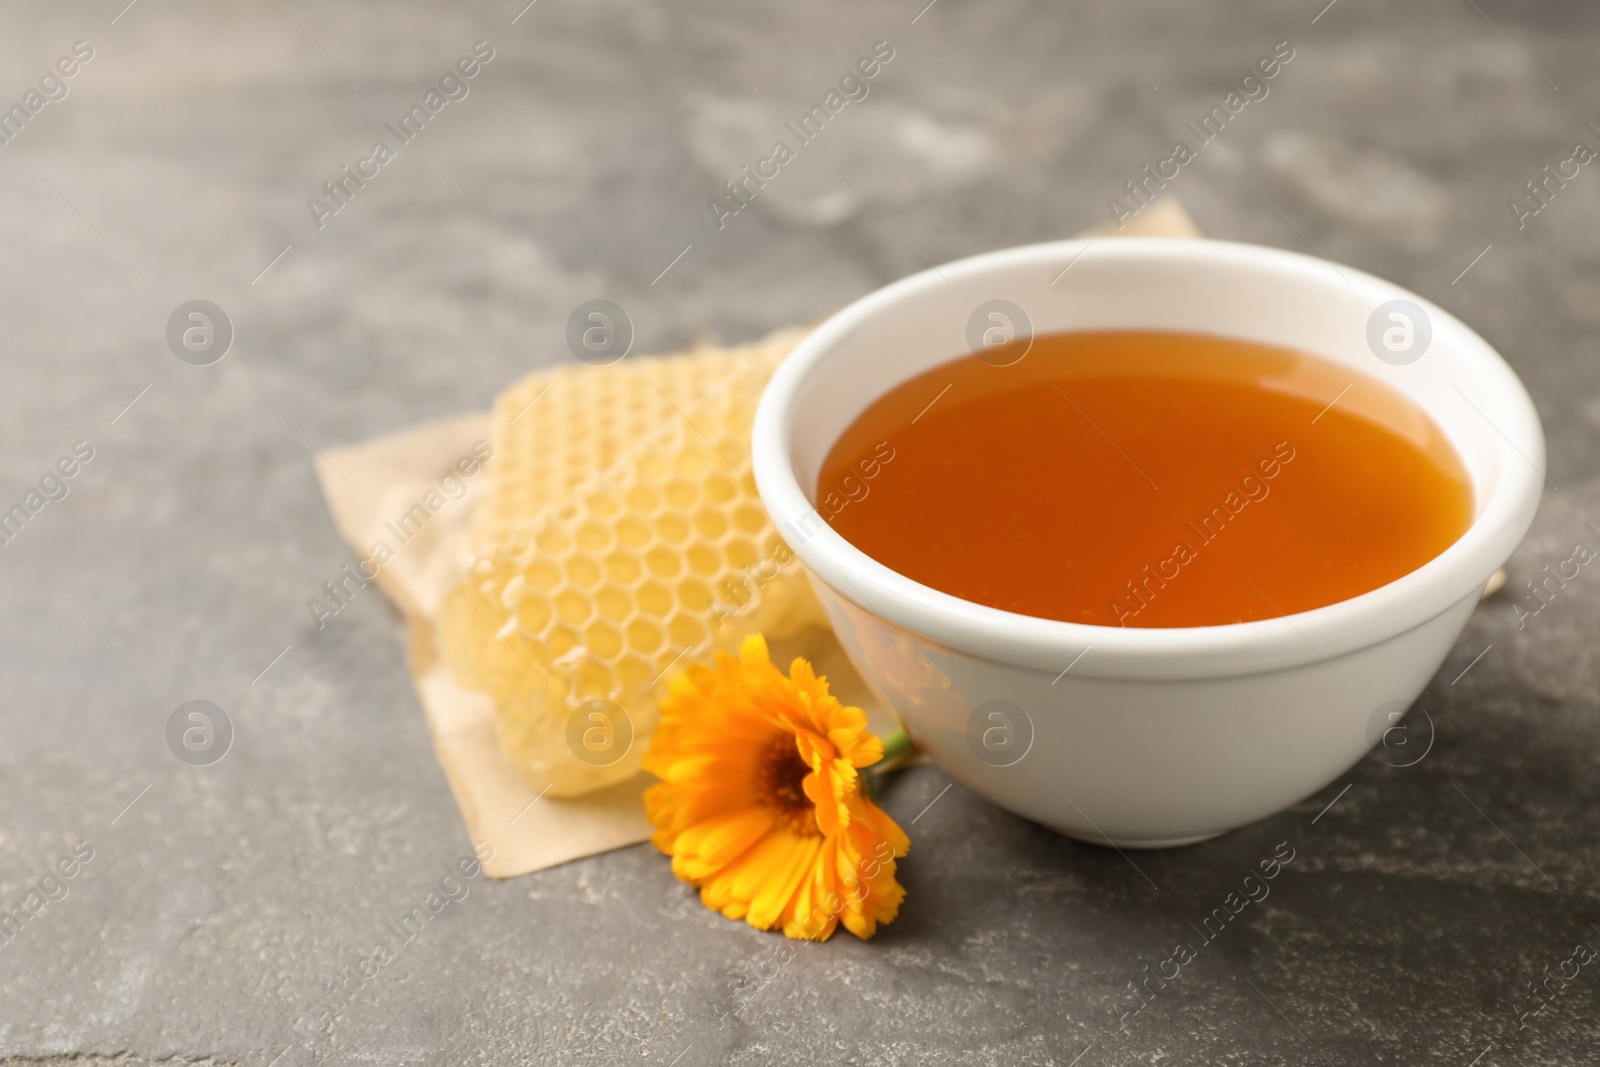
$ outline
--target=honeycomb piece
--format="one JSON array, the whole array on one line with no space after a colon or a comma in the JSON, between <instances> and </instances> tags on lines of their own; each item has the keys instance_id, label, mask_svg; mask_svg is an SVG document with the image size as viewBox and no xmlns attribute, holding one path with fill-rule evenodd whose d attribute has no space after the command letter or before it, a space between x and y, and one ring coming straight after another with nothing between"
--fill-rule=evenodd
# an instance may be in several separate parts
<instances>
[{"instance_id":1,"label":"honeycomb piece","mask_svg":"<svg viewBox=\"0 0 1600 1067\"><path fill-rule=\"evenodd\" d=\"M459 680L493 698L502 748L536 787L570 797L626 779L638 771L671 676L758 631L777 638L823 620L799 565L768 519L750 475L750 428L761 390L799 335L791 332L733 350L591 368L570 368L518 382L497 399L495 451L489 495L475 518L473 557L439 615L439 648ZM615 729L632 734L626 750L581 756L570 725L595 700L616 704L627 716Z\"/></svg>"},{"instance_id":2,"label":"honeycomb piece","mask_svg":"<svg viewBox=\"0 0 1600 1067\"><path fill-rule=\"evenodd\" d=\"M731 360L753 361L772 369L805 333L787 330L731 355L727 349L707 347L683 355L629 360L611 367L569 366L530 374L498 394L494 406L494 461L488 468L491 489L472 517L473 544L488 547L509 537L551 502L564 497L643 440L657 434L677 413L697 406L725 380Z\"/></svg>"}]
</instances>

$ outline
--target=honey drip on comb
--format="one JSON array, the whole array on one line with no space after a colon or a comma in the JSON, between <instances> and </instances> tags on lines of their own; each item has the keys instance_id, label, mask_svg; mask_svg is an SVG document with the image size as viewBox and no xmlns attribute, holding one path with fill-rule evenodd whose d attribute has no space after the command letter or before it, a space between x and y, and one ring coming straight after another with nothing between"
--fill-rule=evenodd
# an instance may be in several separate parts
<instances>
[{"instance_id":1,"label":"honey drip on comb","mask_svg":"<svg viewBox=\"0 0 1600 1067\"><path fill-rule=\"evenodd\" d=\"M1319 607L1375 589L1421 566L1453 543L1472 521L1473 499L1469 476L1446 438L1421 409L1374 378L1297 351L1203 335L1140 330L1043 335L1010 367L1007 352L959 359L909 380L870 406L842 434L823 463L816 499L834 528L868 555L914 580L964 599L1033 616L1108 626L1202 626L1269 618ZM857 474L884 440L896 457L868 482Z\"/></svg>"}]
</instances>

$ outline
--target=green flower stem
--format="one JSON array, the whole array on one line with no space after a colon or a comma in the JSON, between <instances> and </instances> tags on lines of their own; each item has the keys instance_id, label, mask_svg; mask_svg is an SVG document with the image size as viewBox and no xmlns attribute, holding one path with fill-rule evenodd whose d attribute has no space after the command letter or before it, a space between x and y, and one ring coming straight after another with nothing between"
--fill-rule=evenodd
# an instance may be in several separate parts
<instances>
[{"instance_id":1,"label":"green flower stem","mask_svg":"<svg viewBox=\"0 0 1600 1067\"><path fill-rule=\"evenodd\" d=\"M878 763L862 771L861 776L866 794L870 799L875 799L878 793L882 778L898 769L904 758L916 753L917 749L904 729L897 729L883 738L884 756Z\"/></svg>"},{"instance_id":2,"label":"green flower stem","mask_svg":"<svg viewBox=\"0 0 1600 1067\"><path fill-rule=\"evenodd\" d=\"M894 762L897 757L915 747L904 728L898 728L883 739L883 758L882 763L886 764Z\"/></svg>"}]
</instances>

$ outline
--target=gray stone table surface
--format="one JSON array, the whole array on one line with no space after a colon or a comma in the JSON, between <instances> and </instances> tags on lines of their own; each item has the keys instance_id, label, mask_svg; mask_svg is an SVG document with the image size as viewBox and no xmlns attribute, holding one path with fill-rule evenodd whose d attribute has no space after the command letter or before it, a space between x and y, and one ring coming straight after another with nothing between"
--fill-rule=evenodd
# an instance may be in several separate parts
<instances>
[{"instance_id":1,"label":"gray stone table surface","mask_svg":"<svg viewBox=\"0 0 1600 1067\"><path fill-rule=\"evenodd\" d=\"M302 0L9 3L0 14L0 103L29 117L0 150L0 508L17 504L78 441L93 455L0 551L0 904L14 910L63 862L38 913L0 942L0 1063L682 1064L1593 1063L1600 1043L1600 974L1591 966L1532 995L1582 941L1600 947L1600 720L1595 712L1600 579L1585 568L1534 616L1515 591L1596 534L1600 513L1600 171L1589 165L1536 202L1523 185L1600 139L1600 8L1580 0L1194 2L569 0L317 4ZM1528 384L1549 434L1551 489L1502 595L1484 605L1422 699L1436 734L1421 762L1375 756L1294 809L1201 846L1129 857L1063 839L992 807L927 765L895 780L884 803L913 836L902 916L873 940L796 946L707 912L647 846L472 889L365 985L327 1031L314 1026L321 994L470 849L407 676L399 616L373 591L317 630L305 602L349 560L312 477L314 452L485 404L526 369L567 360L565 321L579 302L605 296L629 310L643 353L809 321L928 262L1073 233L1107 219L1107 202L1284 40L1295 57L1169 187L1209 234L1316 253L1395 279L1465 318L1502 351ZM707 202L880 40L894 57L821 136L720 230ZM493 54L412 141L318 221L308 206L481 40ZM1132 987L1277 848L1294 855L1270 889L1146 1003ZM191 698L217 702L235 725L231 751L209 768L181 764L166 744L168 715ZM199 297L225 308L236 333L227 357L207 368L180 363L165 339L173 309Z\"/></svg>"}]
</instances>

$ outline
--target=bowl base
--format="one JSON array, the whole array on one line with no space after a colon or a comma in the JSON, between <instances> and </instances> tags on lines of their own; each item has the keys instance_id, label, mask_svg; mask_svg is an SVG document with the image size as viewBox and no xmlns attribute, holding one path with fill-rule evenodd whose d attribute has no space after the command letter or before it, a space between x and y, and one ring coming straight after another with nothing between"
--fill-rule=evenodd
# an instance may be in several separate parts
<instances>
[{"instance_id":1,"label":"bowl base","mask_svg":"<svg viewBox=\"0 0 1600 1067\"><path fill-rule=\"evenodd\" d=\"M1097 835L1064 831L1065 835L1089 844L1121 850L1147 850L1182 847L1206 841L1221 836L1225 831L1183 837L1150 839L1111 839Z\"/></svg>"}]
</instances>

